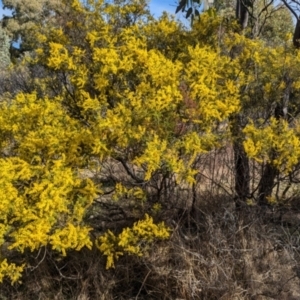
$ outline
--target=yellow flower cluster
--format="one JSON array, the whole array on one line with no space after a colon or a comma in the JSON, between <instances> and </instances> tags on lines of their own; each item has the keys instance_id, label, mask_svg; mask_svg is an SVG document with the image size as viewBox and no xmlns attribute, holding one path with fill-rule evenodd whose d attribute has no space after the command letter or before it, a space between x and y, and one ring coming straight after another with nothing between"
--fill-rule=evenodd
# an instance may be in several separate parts
<instances>
[{"instance_id":1,"label":"yellow flower cluster","mask_svg":"<svg viewBox=\"0 0 300 300\"><path fill-rule=\"evenodd\" d=\"M19 280L21 276L24 269L25 265L17 266L13 263L9 263L8 264L7 259L5 259L1 261L0 266L0 282L2 282L4 277L8 277L13 285L15 282L19 282Z\"/></svg>"},{"instance_id":2,"label":"yellow flower cluster","mask_svg":"<svg viewBox=\"0 0 300 300\"><path fill-rule=\"evenodd\" d=\"M298 164L300 160L300 137L299 126L290 127L287 121L283 120L277 120L271 117L270 122L267 126L257 127L252 124L247 125L244 131L246 138L244 142L244 147L249 157L253 158L258 161L261 162L265 160L273 164L282 172L290 172L294 166ZM276 155L274 157L274 150Z\"/></svg>"},{"instance_id":3,"label":"yellow flower cluster","mask_svg":"<svg viewBox=\"0 0 300 300\"><path fill-rule=\"evenodd\" d=\"M0 198L0 245L4 244L8 235L11 241L7 249L13 249L23 252L27 249L34 251L44 246L51 245L53 249L65 254L68 249L80 249L84 247L91 248L91 241L89 235L90 228L83 223L83 217L95 198L100 192L93 182L88 179L81 179L74 166L80 167L84 161L78 153L80 144L87 139L87 135L80 131L77 122L68 117L61 105L61 98L50 99L46 98L42 100L37 97L36 93L30 94L19 93L11 103L5 102L0 104L1 144L1 151L10 154L5 158L0 158L0 165L2 173L0 180L1 193ZM22 268L8 263L4 260L1 266L3 276L8 276L14 282L20 275Z\"/></svg>"},{"instance_id":4,"label":"yellow flower cluster","mask_svg":"<svg viewBox=\"0 0 300 300\"><path fill-rule=\"evenodd\" d=\"M122 232L118 236L114 235L110 230L98 239L98 248L107 258L106 268L114 267L114 263L118 258L126 253L141 256L146 245L150 244L156 239L167 239L170 234L170 230L166 227L164 223L154 224L153 220L150 216L146 214L144 220L141 220L135 223L132 228L124 228Z\"/></svg>"}]
</instances>

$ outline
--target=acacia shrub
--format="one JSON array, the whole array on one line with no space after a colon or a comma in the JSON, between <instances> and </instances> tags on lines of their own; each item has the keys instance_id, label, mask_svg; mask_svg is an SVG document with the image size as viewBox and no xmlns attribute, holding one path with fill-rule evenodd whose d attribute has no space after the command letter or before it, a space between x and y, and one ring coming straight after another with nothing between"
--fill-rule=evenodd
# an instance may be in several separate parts
<instances>
[{"instance_id":1,"label":"acacia shrub","mask_svg":"<svg viewBox=\"0 0 300 300\"><path fill-rule=\"evenodd\" d=\"M225 76L230 68L230 60L208 46L186 46L187 51L179 54L177 60L168 57L154 45L149 50L147 40L150 26L154 32L164 30L167 38L174 30L180 33L180 26L164 17L155 22L148 18L141 18L136 22L120 22L120 10L126 16L140 8L134 0L130 6L107 5L102 0L85 4L75 1L63 1L66 13L62 22L46 24L35 23L36 42L34 54L26 57L24 63L43 67L43 72L33 80L37 90L18 93L12 100L0 102L0 142L2 176L0 180L1 191L0 242L8 251L1 259L1 274L10 278L13 283L20 279L21 272L26 266L26 251L34 252L44 248L64 256L71 250L91 249L95 245L107 258L107 267L113 266L117 258L127 253L141 256L143 247L156 239L166 239L170 233L164 223L154 223L152 207L145 216L139 215L132 227L118 228L118 232L107 231L99 237L96 230L87 219L87 214L101 199L106 190L99 183L99 178L83 176L86 170L101 174L101 166L109 160L120 161L130 181L114 180L110 186L111 197L120 201L129 197L138 203L150 197L147 193L157 175L175 178L178 183L193 184L198 171L193 167L199 156L222 144L222 140L216 129L218 124L239 110L239 104L237 83ZM9 262L9 251L17 251L25 263L17 266L12 258ZM182 94L181 83L186 85L193 104L188 106ZM179 124L186 124L186 129L178 135L175 127ZM180 42L181 35L176 36Z\"/></svg>"}]
</instances>

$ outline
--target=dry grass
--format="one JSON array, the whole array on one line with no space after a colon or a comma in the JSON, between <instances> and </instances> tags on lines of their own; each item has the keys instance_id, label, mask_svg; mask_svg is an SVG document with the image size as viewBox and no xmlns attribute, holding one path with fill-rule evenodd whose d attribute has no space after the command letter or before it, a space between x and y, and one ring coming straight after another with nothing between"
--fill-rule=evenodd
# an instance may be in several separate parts
<instances>
[{"instance_id":1,"label":"dry grass","mask_svg":"<svg viewBox=\"0 0 300 300\"><path fill-rule=\"evenodd\" d=\"M190 211L178 210L166 220L174 229L170 241L157 243L140 258L131 256L127 256L120 259L114 270L105 270L105 261L97 250L76 252L71 253L67 258L55 257L49 252L37 269L27 270L22 283L12 288L8 283L2 286L1 299L76 299L80 300L97 299L127 299L188 299L228 300L237 299L276 299L285 300L300 299L300 280L299 244L300 234L298 228L290 224L282 224L275 213L260 211L256 208L245 208L236 213L231 199L209 198L207 194L203 198L200 196L194 209ZM37 258L28 253L28 259L34 267L43 255Z\"/></svg>"}]
</instances>

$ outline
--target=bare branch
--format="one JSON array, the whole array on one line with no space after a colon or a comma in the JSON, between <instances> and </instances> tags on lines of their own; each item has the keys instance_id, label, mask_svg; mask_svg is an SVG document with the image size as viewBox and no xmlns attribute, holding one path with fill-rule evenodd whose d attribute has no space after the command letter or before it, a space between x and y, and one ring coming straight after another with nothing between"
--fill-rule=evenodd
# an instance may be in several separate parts
<instances>
[{"instance_id":1,"label":"bare branch","mask_svg":"<svg viewBox=\"0 0 300 300\"><path fill-rule=\"evenodd\" d=\"M299 18L296 13L292 8L287 2L286 0L282 0L282 1L284 4L290 11L295 17L298 21Z\"/></svg>"}]
</instances>

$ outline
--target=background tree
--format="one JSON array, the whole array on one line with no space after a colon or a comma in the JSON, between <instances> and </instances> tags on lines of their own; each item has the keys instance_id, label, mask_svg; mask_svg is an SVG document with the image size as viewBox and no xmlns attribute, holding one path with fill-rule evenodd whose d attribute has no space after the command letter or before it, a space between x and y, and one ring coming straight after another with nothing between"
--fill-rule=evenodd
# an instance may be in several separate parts
<instances>
[{"instance_id":1,"label":"background tree","mask_svg":"<svg viewBox=\"0 0 300 300\"><path fill-rule=\"evenodd\" d=\"M262 93L258 93L252 94L251 86L254 82L245 85L241 85L241 98L245 96L249 99L253 99L254 102L250 101L241 101L242 108L240 112L231 119L232 136L234 137L233 144L235 160L235 188L238 198L245 201L248 197L252 197L253 193L250 190L250 179L251 179L249 159L243 147L244 136L243 129L247 124L250 119L254 121L255 117L252 112L255 108L262 107L265 111L265 115L272 116L272 112L276 114L275 118L279 118L278 112L287 111L288 101L282 99L290 99L287 95L292 92L282 91L283 94L281 100L275 99L270 99L269 106L262 102L265 101ZM293 25L291 17L286 8L281 5L275 7L272 1L267 3L256 1L244 3L238 1L236 4L236 19L240 22L241 33L251 38L259 38L266 41L266 45L282 45L286 44L286 38ZM259 66L251 56L244 60L243 54L246 46L243 41L240 46L236 39L228 53L233 59L237 59L240 64L240 69L246 72L250 78L259 71ZM274 185L274 180L278 173L275 166L267 163L264 171L261 175L259 194L259 203L266 203L266 198L271 192ZM193 2L181 1L177 9L188 9L191 13L196 13L198 2ZM256 88L261 89L261 80L255 83ZM217 35L219 38L222 31L222 35L226 34L223 28ZM273 111L271 103L276 103L277 108ZM279 78L286 78L286 75L280 73ZM224 39L218 38L219 44ZM264 104L260 107L260 101ZM229 16L233 14L229 12ZM286 81L290 82L290 78ZM289 83L286 84L291 87Z\"/></svg>"},{"instance_id":2,"label":"background tree","mask_svg":"<svg viewBox=\"0 0 300 300\"><path fill-rule=\"evenodd\" d=\"M3 19L2 26L5 28L9 35L12 43L14 42L19 44L20 46L16 48L12 46L11 50L13 56L18 56L25 51L33 50L33 45L35 41L32 40L32 36L31 32L33 28L37 23L41 26L46 26L44 25L50 22L55 22L59 19L59 15L61 12L62 2L57 0L43 1L5 0L1 2L3 3L3 7L12 10L12 16L7 16Z\"/></svg>"},{"instance_id":3,"label":"background tree","mask_svg":"<svg viewBox=\"0 0 300 300\"><path fill-rule=\"evenodd\" d=\"M2 70L8 66L10 62L10 53L9 55L10 40L8 36L1 26L0 28L0 67Z\"/></svg>"}]
</instances>

